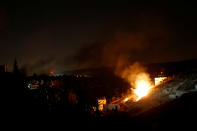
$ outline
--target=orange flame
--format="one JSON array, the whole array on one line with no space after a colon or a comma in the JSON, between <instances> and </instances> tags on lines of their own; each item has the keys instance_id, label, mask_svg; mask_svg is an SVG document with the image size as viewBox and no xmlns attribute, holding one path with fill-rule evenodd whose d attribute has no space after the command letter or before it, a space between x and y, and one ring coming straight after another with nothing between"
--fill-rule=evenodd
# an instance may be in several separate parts
<instances>
[{"instance_id":1,"label":"orange flame","mask_svg":"<svg viewBox=\"0 0 197 131\"><path fill-rule=\"evenodd\" d=\"M150 82L145 80L138 80L136 83L136 87L134 91L134 92L137 96L136 102L137 101L141 100L140 99L148 94L150 90L153 86L151 86Z\"/></svg>"},{"instance_id":2,"label":"orange flame","mask_svg":"<svg viewBox=\"0 0 197 131\"><path fill-rule=\"evenodd\" d=\"M144 73L141 73L137 74L135 80L134 85L135 87L134 92L136 96L137 96L136 101L139 101L140 99L148 94L151 88L153 88L153 86L151 84L150 79L148 74L143 72Z\"/></svg>"},{"instance_id":3,"label":"orange flame","mask_svg":"<svg viewBox=\"0 0 197 131\"><path fill-rule=\"evenodd\" d=\"M146 73L146 68L145 68L137 62L132 65L123 69L119 74L120 74L123 79L125 79L130 83L131 87L135 87L133 88L135 89L131 88L131 92L132 91L130 96L125 98L123 101L124 102L126 102L131 99L135 101L139 101L140 99L148 94L153 87L148 73Z\"/></svg>"}]
</instances>

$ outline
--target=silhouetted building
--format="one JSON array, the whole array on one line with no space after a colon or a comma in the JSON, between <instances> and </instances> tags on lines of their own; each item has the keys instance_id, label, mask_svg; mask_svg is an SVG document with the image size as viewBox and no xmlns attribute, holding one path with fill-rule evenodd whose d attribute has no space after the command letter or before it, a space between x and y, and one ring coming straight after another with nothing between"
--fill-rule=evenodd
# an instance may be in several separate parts
<instances>
[{"instance_id":1,"label":"silhouetted building","mask_svg":"<svg viewBox=\"0 0 197 131\"><path fill-rule=\"evenodd\" d=\"M18 64L16 59L15 59L13 67L13 73L18 73L19 72L18 68Z\"/></svg>"},{"instance_id":2,"label":"silhouetted building","mask_svg":"<svg viewBox=\"0 0 197 131\"><path fill-rule=\"evenodd\" d=\"M8 72L8 69L7 64L3 64L5 65L0 65L0 73L4 72L2 73L7 72Z\"/></svg>"}]
</instances>

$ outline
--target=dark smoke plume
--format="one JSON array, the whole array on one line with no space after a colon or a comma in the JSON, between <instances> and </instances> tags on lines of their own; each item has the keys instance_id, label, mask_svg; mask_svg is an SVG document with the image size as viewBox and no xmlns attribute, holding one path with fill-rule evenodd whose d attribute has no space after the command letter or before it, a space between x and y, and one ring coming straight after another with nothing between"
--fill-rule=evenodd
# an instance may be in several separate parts
<instances>
[{"instance_id":1,"label":"dark smoke plume","mask_svg":"<svg viewBox=\"0 0 197 131\"><path fill-rule=\"evenodd\" d=\"M81 68L100 67L122 68L129 65L134 62L137 61L144 63L165 60L166 57L164 53L170 47L173 42L173 35L170 30L167 26L163 21L158 20L159 18L154 16L148 17L143 15L139 17L134 21L129 24L133 25L129 28L124 28L119 29L113 33L110 37L106 36L107 39L101 40L101 42L92 43L82 47L80 49L72 58L73 62Z\"/></svg>"}]
</instances>

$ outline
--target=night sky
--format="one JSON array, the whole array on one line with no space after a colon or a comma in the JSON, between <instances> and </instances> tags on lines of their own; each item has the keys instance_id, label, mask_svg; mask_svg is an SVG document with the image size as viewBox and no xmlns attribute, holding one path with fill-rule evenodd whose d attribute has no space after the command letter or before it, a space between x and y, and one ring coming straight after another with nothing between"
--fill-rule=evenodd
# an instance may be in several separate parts
<instances>
[{"instance_id":1,"label":"night sky","mask_svg":"<svg viewBox=\"0 0 197 131\"><path fill-rule=\"evenodd\" d=\"M38 73L48 72L53 69L55 72L59 72L77 69L95 67L115 67L120 60L124 60L130 63L137 61L144 63L157 62L177 61L197 58L196 30L197 26L195 3L185 3L181 0L176 2L158 2L140 3L125 1L116 2L112 1L85 1L81 2L77 1L67 2L67 0L63 1L46 1L38 2L39 1L30 2L18 1L14 2L10 0L0 2L0 64L8 64L10 70L12 70L12 63L16 57L20 68L26 68L29 73L37 72Z\"/></svg>"}]
</instances>

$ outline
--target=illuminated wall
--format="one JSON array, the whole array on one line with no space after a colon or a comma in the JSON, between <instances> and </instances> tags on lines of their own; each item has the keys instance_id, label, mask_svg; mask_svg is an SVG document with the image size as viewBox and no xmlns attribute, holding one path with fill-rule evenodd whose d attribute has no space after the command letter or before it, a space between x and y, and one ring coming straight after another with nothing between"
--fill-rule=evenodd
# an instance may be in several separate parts
<instances>
[{"instance_id":1,"label":"illuminated wall","mask_svg":"<svg viewBox=\"0 0 197 131\"><path fill-rule=\"evenodd\" d=\"M155 80L155 86L162 84L167 78L168 77L156 77Z\"/></svg>"},{"instance_id":2,"label":"illuminated wall","mask_svg":"<svg viewBox=\"0 0 197 131\"><path fill-rule=\"evenodd\" d=\"M99 111L103 111L103 107L105 106L102 106L106 104L106 98L101 98L103 99L98 99L98 109Z\"/></svg>"}]
</instances>

